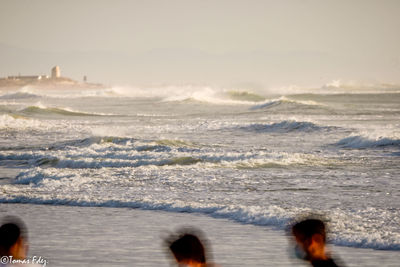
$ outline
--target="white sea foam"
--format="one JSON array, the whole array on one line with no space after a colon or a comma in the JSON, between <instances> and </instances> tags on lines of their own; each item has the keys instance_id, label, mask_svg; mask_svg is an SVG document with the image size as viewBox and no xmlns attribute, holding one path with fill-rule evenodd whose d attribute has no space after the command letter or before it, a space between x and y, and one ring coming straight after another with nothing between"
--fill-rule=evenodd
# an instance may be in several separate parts
<instances>
[{"instance_id":1,"label":"white sea foam","mask_svg":"<svg viewBox=\"0 0 400 267\"><path fill-rule=\"evenodd\" d=\"M87 97L116 98L126 97L135 98L157 98L166 101L186 101L191 100L216 104L244 104L247 102L253 102L253 104L262 101L269 95L280 95L284 96L300 94L368 94L391 93L400 93L400 85L396 84L380 83L369 83L353 81L343 81L338 79L319 86L307 87L303 86L293 85L270 88L258 89L257 94L244 88L228 88L206 85L195 85L191 84L177 85L137 86L112 86L100 88L87 88L81 87L64 89L62 88L43 88L31 86L26 86L18 90L8 91L2 95L0 95L0 99L25 99L41 97L54 98L78 98ZM308 102L307 105L312 105L312 102Z\"/></svg>"},{"instance_id":2,"label":"white sea foam","mask_svg":"<svg viewBox=\"0 0 400 267\"><path fill-rule=\"evenodd\" d=\"M175 92L169 96L166 97L162 100L165 102L171 102L194 101L203 102L205 103L221 105L253 105L259 102L265 98L255 94L251 92L241 91L232 91L224 89L218 89L211 87L203 87L201 88L189 88L192 90L184 90L181 92Z\"/></svg>"},{"instance_id":3,"label":"white sea foam","mask_svg":"<svg viewBox=\"0 0 400 267\"><path fill-rule=\"evenodd\" d=\"M209 86L187 85L181 85L177 86L173 85L167 85L163 86L141 87L115 86L109 88L91 89L61 90L52 90L27 87L15 93L10 94L11 99L18 96L27 97L31 96L40 97L67 98L94 97L114 97L118 98L122 97L139 98L158 98L165 102L198 101L213 104L228 105L241 104L254 104L265 99L264 97L251 92L239 90L234 90Z\"/></svg>"},{"instance_id":4,"label":"white sea foam","mask_svg":"<svg viewBox=\"0 0 400 267\"><path fill-rule=\"evenodd\" d=\"M378 83L368 83L356 81L343 81L339 79L327 83L320 88L319 93L350 94L371 94L394 93L400 93L400 85L396 84Z\"/></svg>"},{"instance_id":5,"label":"white sea foam","mask_svg":"<svg viewBox=\"0 0 400 267\"><path fill-rule=\"evenodd\" d=\"M371 82L354 81L350 80L335 79L324 84L320 86L306 86L292 85L276 87L273 87L265 89L266 93L275 95L277 94L284 95L309 94L336 95L334 94L372 94L395 93L400 93L400 85L398 84Z\"/></svg>"},{"instance_id":6,"label":"white sea foam","mask_svg":"<svg viewBox=\"0 0 400 267\"><path fill-rule=\"evenodd\" d=\"M200 94L205 91L211 91L215 92L220 90L209 86L181 85L177 86L173 85L165 85L163 86L140 87L134 86L116 86L101 88L88 88L70 89L66 90L57 88L57 90L31 87L26 87L14 93L15 94L33 95L37 96L55 98L80 98L84 97L119 98L123 97L138 98L153 98L164 99L170 97L176 97L178 98L188 96L192 94Z\"/></svg>"},{"instance_id":7,"label":"white sea foam","mask_svg":"<svg viewBox=\"0 0 400 267\"><path fill-rule=\"evenodd\" d=\"M227 206L214 203L204 204L192 201L166 200L157 200L149 198L141 200L129 198L123 199L99 199L95 196L81 195L74 196L55 193L56 197L49 198L45 196L40 197L27 195L22 196L17 193L13 196L5 197L0 197L0 203L16 203L51 204L60 205L98 207L125 207L176 212L202 213L217 218L225 218L241 223L258 225L263 226L273 226L279 229L285 229L289 222L295 218L298 214L311 212L311 210L306 208L286 208L275 205L259 206L245 205L229 205ZM400 233L393 233L390 227L382 225L380 231L371 231L371 221L361 221L357 220L363 212L370 212L377 216L381 216L386 213L379 210L366 209L358 211L353 214L341 211L329 211L330 226L329 241L335 244L339 245L378 249L395 250L400 250ZM66 174L55 177L48 177L52 180L41 181L41 186L46 186L57 189L61 186L66 186L65 190L69 190L75 192L80 188L88 188L85 180L81 183L75 183L73 188L69 186L71 180L75 180L69 175ZM33 182L36 184L43 179L39 173L30 178L28 182ZM399 214L390 214L395 217L399 220ZM21 178L20 183L26 184L26 181ZM8 190L11 188L4 188Z\"/></svg>"},{"instance_id":8,"label":"white sea foam","mask_svg":"<svg viewBox=\"0 0 400 267\"><path fill-rule=\"evenodd\" d=\"M7 99L17 99L40 98L54 98L71 99L87 97L121 97L114 90L112 87L96 88L89 88L81 87L73 88L75 87L70 87L66 89L61 87L62 88L51 88L31 86L25 86L18 90L12 90L1 96Z\"/></svg>"},{"instance_id":9,"label":"white sea foam","mask_svg":"<svg viewBox=\"0 0 400 267\"><path fill-rule=\"evenodd\" d=\"M243 153L239 151L226 152L221 148L201 148L195 144L186 142L181 140L163 140L143 142L131 138L109 137L93 137L80 140L64 142L50 146L45 149L41 149L36 151L9 151L0 153L0 160L25 160L29 164L35 166L47 165L59 168L111 168L154 166L198 166L198 168L217 168L215 167L246 169L277 168L291 166L309 166L340 165L341 163L338 159L326 157L320 157L312 154L256 151L252 153Z\"/></svg>"},{"instance_id":10,"label":"white sea foam","mask_svg":"<svg viewBox=\"0 0 400 267\"><path fill-rule=\"evenodd\" d=\"M161 86L152 88L116 88L85 90L55 91L27 88L25 93L40 96L31 98L8 95L12 99L3 99L4 105L0 107L0 164L2 168L12 168L13 172L3 172L0 187L0 203L8 202L111 207L129 207L177 212L198 212L239 222L260 225L271 225L281 229L301 212L320 211L328 216L332 240L337 245L399 250L400 218L398 182L399 121L397 111L398 95L376 95L372 97L347 94L338 96L322 95L270 96L266 101L262 91L257 94L247 90L197 86ZM119 116L98 116L76 115L70 113L102 114L116 112Z\"/></svg>"},{"instance_id":11,"label":"white sea foam","mask_svg":"<svg viewBox=\"0 0 400 267\"><path fill-rule=\"evenodd\" d=\"M264 164L292 164L308 166L314 165L321 166L321 161L331 165L326 159L310 154L277 153L256 151L252 153L233 152L229 153L196 147L179 140L165 140L145 142L127 138L98 137L68 142L50 150L41 150L34 152L2 152L0 160L26 160L35 167L21 172L13 184L0 186L4 195L0 197L0 203L27 203L111 207L127 207L178 212L193 212L202 213L218 218L225 218L243 223L274 226L282 230L289 221L301 213L313 211L308 208L275 204L270 204L266 201L257 201L250 204L241 203L251 195L235 190L238 186L258 191L263 184L263 179L258 181L248 177L232 176L222 171L226 168L260 168ZM331 242L341 245L396 250L400 250L399 233L394 225L386 223L400 217L400 213L394 210L390 212L379 209L341 209L324 211L330 216ZM183 158L181 164L171 166L167 161L183 155L202 156L204 160L220 161L219 165L210 161L209 165ZM272 189L271 185L265 188L280 199L279 195L285 183L282 179L278 189ZM228 198L218 190L234 190L238 196L233 195ZM290 189L293 197L302 189L295 186ZM184 196L194 188L198 194L190 194L190 199ZM207 174L208 170L216 170L215 174ZM206 202L202 192L208 192ZM90 168L99 168L98 171L93 172ZM168 164L156 164L163 161Z\"/></svg>"},{"instance_id":12,"label":"white sea foam","mask_svg":"<svg viewBox=\"0 0 400 267\"><path fill-rule=\"evenodd\" d=\"M0 129L5 129L3 128L12 129L21 129L36 128L40 128L42 127L46 124L38 120L30 119L26 117L17 115L9 114L2 114L4 115L0 115Z\"/></svg>"},{"instance_id":13,"label":"white sea foam","mask_svg":"<svg viewBox=\"0 0 400 267\"><path fill-rule=\"evenodd\" d=\"M18 148L19 147L30 147L34 144L34 146L38 146L40 142L52 140L54 138L55 140L66 139L73 138L77 136L81 136L86 134L88 130L87 122L73 123L67 120L46 120L30 118L26 116L10 113L12 114L4 114L0 115L0 128L4 144L0 146L11 148L12 147ZM16 142L15 140L6 142L10 137L16 139L25 138L24 142ZM68 137L64 138L66 134ZM0 148L0 154L1 152L1 147Z\"/></svg>"}]
</instances>

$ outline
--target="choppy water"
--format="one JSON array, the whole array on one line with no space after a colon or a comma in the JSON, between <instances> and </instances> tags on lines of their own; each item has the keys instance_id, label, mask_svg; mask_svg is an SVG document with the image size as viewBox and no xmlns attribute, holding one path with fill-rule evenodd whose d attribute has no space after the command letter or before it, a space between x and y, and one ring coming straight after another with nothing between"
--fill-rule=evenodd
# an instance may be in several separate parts
<instances>
[{"instance_id":1,"label":"choppy water","mask_svg":"<svg viewBox=\"0 0 400 267\"><path fill-rule=\"evenodd\" d=\"M313 90L295 90L285 95L227 90L209 87L114 88L82 91L48 90L26 88L16 91L0 91L0 203L27 203L139 208L180 212L197 212L250 224L271 225L283 230L289 220L302 213L313 211L323 213L330 220L331 242L341 245L396 250L400 249L400 87L384 85L355 88L337 85Z\"/></svg>"}]
</instances>

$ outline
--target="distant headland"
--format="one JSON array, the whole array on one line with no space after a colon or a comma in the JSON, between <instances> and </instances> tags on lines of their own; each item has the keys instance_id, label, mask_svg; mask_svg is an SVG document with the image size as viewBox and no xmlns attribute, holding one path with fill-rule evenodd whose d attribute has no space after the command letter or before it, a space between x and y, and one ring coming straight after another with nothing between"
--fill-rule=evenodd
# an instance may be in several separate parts
<instances>
[{"instance_id":1,"label":"distant headland","mask_svg":"<svg viewBox=\"0 0 400 267\"><path fill-rule=\"evenodd\" d=\"M49 88L52 87L91 88L100 88L104 86L102 84L94 83L87 83L87 77L83 75L83 82L79 82L67 77L61 77L61 71L59 66L56 66L51 69L51 76L47 75L23 75L9 76L0 78L0 87L10 88L11 87L20 87L29 86Z\"/></svg>"}]
</instances>

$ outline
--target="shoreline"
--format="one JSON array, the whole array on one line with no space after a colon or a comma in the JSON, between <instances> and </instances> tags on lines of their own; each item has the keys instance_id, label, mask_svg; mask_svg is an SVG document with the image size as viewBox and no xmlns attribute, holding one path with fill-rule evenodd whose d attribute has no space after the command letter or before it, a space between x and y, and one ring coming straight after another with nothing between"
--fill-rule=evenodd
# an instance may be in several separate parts
<instances>
[{"instance_id":1,"label":"shoreline","mask_svg":"<svg viewBox=\"0 0 400 267\"><path fill-rule=\"evenodd\" d=\"M65 89L72 90L93 89L100 89L107 88L107 86L101 84L91 83L75 83L71 84L67 83L58 83L54 82L56 83L50 83L40 84L40 83L15 85L9 85L5 86L0 85L0 92L14 91L18 91L25 88L31 88L35 90L67 90Z\"/></svg>"},{"instance_id":2,"label":"shoreline","mask_svg":"<svg viewBox=\"0 0 400 267\"><path fill-rule=\"evenodd\" d=\"M271 227L259 226L237 223L227 219L209 217L202 214L122 208L88 207L53 205L0 203L0 219L6 215L15 215L24 220L28 228L30 241L30 249L29 256L36 256L45 258L49 262L48 266L86 266L90 265L103 266L170 266L170 259L163 246L163 238L181 227L192 226L203 231L211 246L213 253L212 260L222 266L291 266L296 265L307 266L306 263L294 258L290 247L290 243L284 232ZM396 266L400 260L400 252L392 251L345 247L329 245L334 258L338 258L347 266Z\"/></svg>"}]
</instances>

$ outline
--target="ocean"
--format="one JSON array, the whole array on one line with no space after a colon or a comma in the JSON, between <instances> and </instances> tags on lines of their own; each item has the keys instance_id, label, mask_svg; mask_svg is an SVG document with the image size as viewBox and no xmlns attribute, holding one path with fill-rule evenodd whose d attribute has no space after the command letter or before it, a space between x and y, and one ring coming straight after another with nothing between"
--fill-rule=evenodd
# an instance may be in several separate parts
<instances>
[{"instance_id":1,"label":"ocean","mask_svg":"<svg viewBox=\"0 0 400 267\"><path fill-rule=\"evenodd\" d=\"M147 88L135 87L113 87L102 89L46 89L27 87L16 90L0 90L0 203L20 203L109 208L129 208L180 213L200 213L210 217L227 219L238 223L269 227L282 231L294 219L305 214L319 214L326 218L329 228L329 243L341 246L400 251L400 87L393 85L345 85L336 83L313 89L293 88L271 91L220 88L211 86L163 86Z\"/></svg>"}]
</instances>

